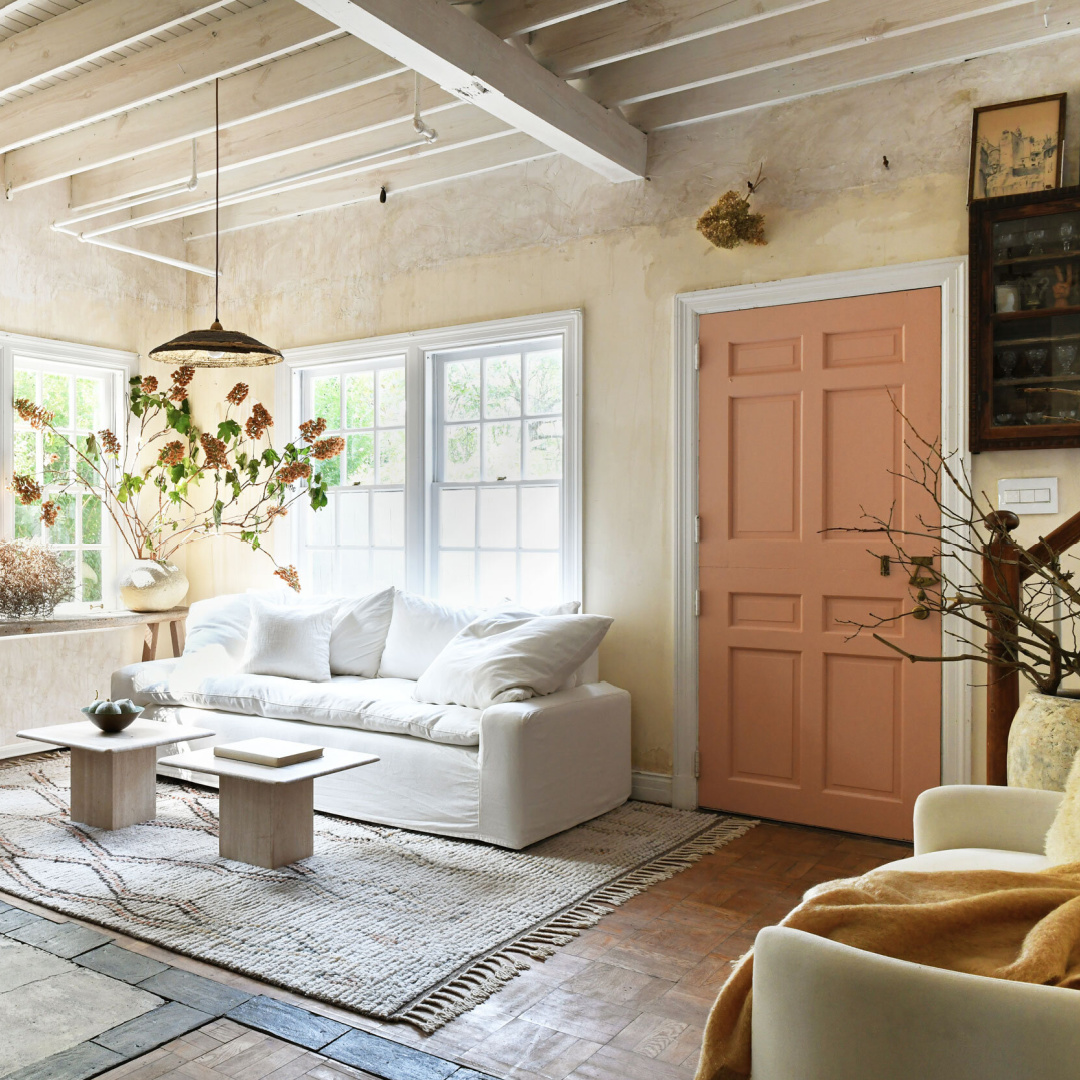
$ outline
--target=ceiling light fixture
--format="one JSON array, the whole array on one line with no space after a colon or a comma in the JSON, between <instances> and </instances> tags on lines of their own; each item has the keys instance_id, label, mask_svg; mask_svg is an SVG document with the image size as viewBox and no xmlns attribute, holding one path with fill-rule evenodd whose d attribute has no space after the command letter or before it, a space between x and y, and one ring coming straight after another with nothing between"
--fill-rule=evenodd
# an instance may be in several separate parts
<instances>
[{"instance_id":1,"label":"ceiling light fixture","mask_svg":"<svg viewBox=\"0 0 1080 1080\"><path fill-rule=\"evenodd\" d=\"M215 80L215 319L210 329L189 331L151 350L148 356L166 363L212 368L262 366L280 363L283 359L281 352L241 332L224 330L219 320L218 302L220 277L219 258L220 236L220 141L219 80Z\"/></svg>"}]
</instances>

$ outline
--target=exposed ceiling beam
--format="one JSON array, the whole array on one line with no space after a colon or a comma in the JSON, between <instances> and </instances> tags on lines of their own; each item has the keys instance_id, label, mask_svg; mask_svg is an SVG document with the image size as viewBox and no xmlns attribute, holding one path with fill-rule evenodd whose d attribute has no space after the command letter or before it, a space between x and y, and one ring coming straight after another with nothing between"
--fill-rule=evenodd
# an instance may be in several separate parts
<instances>
[{"instance_id":1,"label":"exposed ceiling beam","mask_svg":"<svg viewBox=\"0 0 1080 1080\"><path fill-rule=\"evenodd\" d=\"M603 108L443 0L300 0L305 6L464 99L469 100L518 129L614 181L637 179L645 175L646 137L617 114Z\"/></svg>"},{"instance_id":2,"label":"exposed ceiling beam","mask_svg":"<svg viewBox=\"0 0 1080 1080\"><path fill-rule=\"evenodd\" d=\"M329 184L340 184L345 178L373 172L385 172L390 165L452 152L466 146L476 146L514 134L502 121L468 104L458 102L440 121L440 137L434 144L419 138L408 121L307 152L261 163L222 177L221 203L223 208L306 188ZM103 228L115 232L130 228L145 228L210 210L214 204L213 181L204 181L195 192L170 196L132 209L81 223L75 228L90 233Z\"/></svg>"},{"instance_id":3,"label":"exposed ceiling beam","mask_svg":"<svg viewBox=\"0 0 1080 1080\"><path fill-rule=\"evenodd\" d=\"M763 22L743 26L722 35L706 37L616 63L595 71L585 83L586 92L608 105L627 105L742 75L835 53L863 49L874 42L904 36L923 30L946 31L949 26L988 13L1005 14L1006 9L1024 7L1033 22L1035 18L1030 0L907 0L885 21L867 9L866 0L830 0L825 4Z\"/></svg>"},{"instance_id":4,"label":"exposed ceiling beam","mask_svg":"<svg viewBox=\"0 0 1080 1080\"><path fill-rule=\"evenodd\" d=\"M213 132L213 85L203 85L182 95L161 100L6 154L7 183L15 191L179 143ZM301 53L285 57L223 80L220 87L222 128L253 121L301 104L316 101L403 71L402 65L353 37L345 36Z\"/></svg>"},{"instance_id":5,"label":"exposed ceiling beam","mask_svg":"<svg viewBox=\"0 0 1080 1080\"><path fill-rule=\"evenodd\" d=\"M403 73L335 95L331 102L322 99L222 131L220 151L223 177L232 171L301 151L308 151L368 132L376 132L410 118L413 110L413 75ZM189 144L180 144L72 176L70 205L74 211L161 188L188 178L191 173L191 153ZM427 118L439 128L444 109L466 107L454 97L428 83L421 96ZM199 140L197 160L199 176L211 174L214 168L214 151L212 135Z\"/></svg>"},{"instance_id":6,"label":"exposed ceiling beam","mask_svg":"<svg viewBox=\"0 0 1080 1080\"><path fill-rule=\"evenodd\" d=\"M623 8L629 7L621 0L484 0L473 8L474 18L501 38L534 31L567 20L576 18L597 10L614 7Z\"/></svg>"},{"instance_id":7,"label":"exposed ceiling beam","mask_svg":"<svg viewBox=\"0 0 1080 1080\"><path fill-rule=\"evenodd\" d=\"M290 0L269 0L262 4L218 22L181 35L159 45L19 99L0 108L0 153L138 106L338 34L339 28Z\"/></svg>"},{"instance_id":8,"label":"exposed ceiling beam","mask_svg":"<svg viewBox=\"0 0 1080 1080\"><path fill-rule=\"evenodd\" d=\"M6 94L30 84L167 30L186 20L222 7L228 0L155 0L154 4L139 0L88 0L88 2L37 24L0 42L0 94Z\"/></svg>"},{"instance_id":9,"label":"exposed ceiling beam","mask_svg":"<svg viewBox=\"0 0 1080 1080\"><path fill-rule=\"evenodd\" d=\"M630 106L627 110L636 122L649 130L682 125L890 78L915 71L1080 34L1080 0L1061 0L1046 15L1034 13L1030 4L900 36L874 41L855 50L833 53L715 83Z\"/></svg>"},{"instance_id":10,"label":"exposed ceiling beam","mask_svg":"<svg viewBox=\"0 0 1080 1080\"><path fill-rule=\"evenodd\" d=\"M516 132L477 147L470 146L369 172L342 180L253 201L224 209L221 216L221 231L227 232L379 198L380 188L385 186L392 197L407 191L479 175L540 158L554 156L550 148L529 136ZM187 218L185 237L190 240L213 236L214 214L209 212Z\"/></svg>"},{"instance_id":11,"label":"exposed ceiling beam","mask_svg":"<svg viewBox=\"0 0 1080 1080\"><path fill-rule=\"evenodd\" d=\"M564 78L592 68L758 22L829 2L825 0L667 0L662 4L623 4L551 26L531 35L528 47L541 63ZM716 53L724 49L726 40L714 39L708 47Z\"/></svg>"}]
</instances>

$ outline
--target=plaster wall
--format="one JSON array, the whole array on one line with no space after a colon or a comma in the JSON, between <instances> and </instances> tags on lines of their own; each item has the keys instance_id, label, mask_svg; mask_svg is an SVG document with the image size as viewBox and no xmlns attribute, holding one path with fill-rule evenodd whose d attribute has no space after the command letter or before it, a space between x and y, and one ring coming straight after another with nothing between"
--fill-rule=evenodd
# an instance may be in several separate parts
<instances>
[{"instance_id":1,"label":"plaster wall","mask_svg":"<svg viewBox=\"0 0 1080 1080\"><path fill-rule=\"evenodd\" d=\"M672 297L684 291L966 254L966 196L971 109L978 105L1076 88L1074 49L1057 46L988 57L652 136L649 181L611 186L569 162L553 158L452 184L332 211L230 234L223 241L226 319L282 348L573 307L585 309L584 531L586 608L617 619L602 651L602 674L634 695L634 768L666 774L671 770L673 623L672 538ZM767 216L768 247L721 252L694 232L694 218L717 194L754 176L761 161L768 179L755 203ZM979 455L974 464L975 482L991 490L1001 475L1059 475L1064 516L1080 508L1077 451ZM267 570L220 546L193 553L192 574L196 595L266 580ZM982 775L982 720L977 701L972 720L974 776ZM191 281L191 307L205 319L209 298L202 282ZM252 372L255 395L272 400L272 375ZM1026 519L1022 536L1053 526L1049 519ZM1066 183L1076 182L1075 148L1067 157ZM1077 122L1071 118L1066 143L1077 147ZM219 403L230 381L221 379L211 395Z\"/></svg>"},{"instance_id":2,"label":"plaster wall","mask_svg":"<svg viewBox=\"0 0 1080 1080\"><path fill-rule=\"evenodd\" d=\"M178 332L186 317L186 284L182 272L85 244L50 231L49 223L64 216L68 204L66 183L21 193L11 202L0 199L0 330L10 332L145 353L148 349ZM111 670L141 658L141 627L120 630L0 639L0 753L18 745L16 730L81 719L76 710L99 692L107 695ZM180 251L179 236L162 233L139 241ZM4 475L0 482L5 490L11 477Z\"/></svg>"}]
</instances>

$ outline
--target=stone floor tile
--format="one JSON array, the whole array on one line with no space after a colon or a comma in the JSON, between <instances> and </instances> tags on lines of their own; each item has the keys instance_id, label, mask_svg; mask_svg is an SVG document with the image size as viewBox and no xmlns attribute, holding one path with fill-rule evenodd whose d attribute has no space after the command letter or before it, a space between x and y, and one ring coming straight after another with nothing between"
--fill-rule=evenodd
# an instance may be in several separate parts
<instances>
[{"instance_id":1,"label":"stone floor tile","mask_svg":"<svg viewBox=\"0 0 1080 1080\"><path fill-rule=\"evenodd\" d=\"M137 983L167 969L168 965L110 943L76 956L73 961L79 965L116 979L132 984Z\"/></svg>"},{"instance_id":2,"label":"stone floor tile","mask_svg":"<svg viewBox=\"0 0 1080 1080\"><path fill-rule=\"evenodd\" d=\"M9 931L7 936L13 939L33 946L61 957L69 959L108 943L112 940L111 936L71 922L59 923L51 923L46 920L40 920Z\"/></svg>"},{"instance_id":3,"label":"stone floor tile","mask_svg":"<svg viewBox=\"0 0 1080 1080\"><path fill-rule=\"evenodd\" d=\"M91 1042L85 1042L50 1056L7 1075L6 1080L86 1080L97 1075L106 1069L123 1061L120 1054Z\"/></svg>"},{"instance_id":4,"label":"stone floor tile","mask_svg":"<svg viewBox=\"0 0 1080 1080\"><path fill-rule=\"evenodd\" d=\"M335 1039L349 1031L348 1026L333 1020L313 1014L297 1007L266 996L256 996L229 1011L228 1018L240 1024L276 1036L312 1050L320 1050Z\"/></svg>"},{"instance_id":5,"label":"stone floor tile","mask_svg":"<svg viewBox=\"0 0 1080 1080\"><path fill-rule=\"evenodd\" d=\"M253 994L241 991L208 978L175 968L170 967L145 979L138 984L140 988L156 994L161 997L181 1003L213 1016L223 1015L251 998Z\"/></svg>"},{"instance_id":6,"label":"stone floor tile","mask_svg":"<svg viewBox=\"0 0 1080 1080\"><path fill-rule=\"evenodd\" d=\"M126 1057L133 1057L155 1048L189 1031L202 1026L214 1018L209 1015L177 1002L168 1002L161 1007L97 1036L94 1041Z\"/></svg>"},{"instance_id":7,"label":"stone floor tile","mask_svg":"<svg viewBox=\"0 0 1080 1080\"><path fill-rule=\"evenodd\" d=\"M16 907L10 907L0 914L0 933L10 934L17 929L38 923L56 925L38 915Z\"/></svg>"},{"instance_id":8,"label":"stone floor tile","mask_svg":"<svg viewBox=\"0 0 1080 1080\"><path fill-rule=\"evenodd\" d=\"M444 1080L459 1069L457 1064L363 1031L351 1030L321 1050L328 1057L373 1073L388 1080Z\"/></svg>"}]
</instances>

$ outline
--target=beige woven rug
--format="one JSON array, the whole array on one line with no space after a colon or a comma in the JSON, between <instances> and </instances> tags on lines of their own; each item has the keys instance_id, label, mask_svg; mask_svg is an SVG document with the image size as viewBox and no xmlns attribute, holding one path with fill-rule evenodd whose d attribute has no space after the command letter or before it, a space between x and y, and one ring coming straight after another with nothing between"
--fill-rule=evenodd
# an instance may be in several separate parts
<instances>
[{"instance_id":1,"label":"beige woven rug","mask_svg":"<svg viewBox=\"0 0 1080 1080\"><path fill-rule=\"evenodd\" d=\"M316 814L315 855L296 865L272 871L222 859L217 854L217 793L165 780L158 785L158 819L111 833L72 823L68 815L68 754L60 752L0 764L0 889L53 909L303 994L383 1019L406 1020L429 1033L485 999L532 960L541 960L621 903L750 829L753 822L635 802L518 852Z\"/></svg>"}]
</instances>

